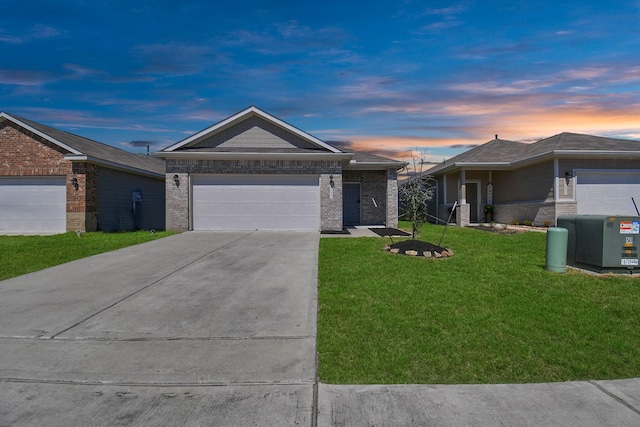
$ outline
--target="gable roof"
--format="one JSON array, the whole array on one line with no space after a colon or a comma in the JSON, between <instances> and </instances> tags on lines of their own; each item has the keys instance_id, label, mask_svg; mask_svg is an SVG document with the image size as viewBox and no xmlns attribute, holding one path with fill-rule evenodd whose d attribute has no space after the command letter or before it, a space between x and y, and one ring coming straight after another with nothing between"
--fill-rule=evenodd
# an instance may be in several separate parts
<instances>
[{"instance_id":1,"label":"gable roof","mask_svg":"<svg viewBox=\"0 0 640 427\"><path fill-rule=\"evenodd\" d=\"M254 106L250 107L154 154L158 157L188 159L293 159L337 160L343 162L343 166L348 169L400 169L405 163L363 152L345 152L265 112Z\"/></svg>"},{"instance_id":2,"label":"gable roof","mask_svg":"<svg viewBox=\"0 0 640 427\"><path fill-rule=\"evenodd\" d=\"M8 120L25 129L41 137L68 152L63 158L72 161L83 161L97 164L108 167L126 170L132 172L160 177L164 177L166 169L164 161L146 155L131 153L112 146L108 145L64 131L14 115L3 112L0 115L0 122Z\"/></svg>"},{"instance_id":3,"label":"gable roof","mask_svg":"<svg viewBox=\"0 0 640 427\"><path fill-rule=\"evenodd\" d=\"M183 151L190 148L194 149L198 148L198 144L213 136L249 120L253 118L257 118L300 139L306 143L304 147L295 147L293 143L289 148L284 143L279 146L273 144L262 147L235 145L229 143L227 147L223 147L224 143L218 145L213 147L200 147L200 151L216 152L271 152L280 150L280 153L288 149L293 152L306 149L310 150L323 151L329 153L341 153L340 150L285 122L265 112L254 106L251 106L246 109L227 118L183 140L160 151L159 155L170 152Z\"/></svg>"},{"instance_id":4,"label":"gable roof","mask_svg":"<svg viewBox=\"0 0 640 427\"><path fill-rule=\"evenodd\" d=\"M640 141L628 140L565 132L533 143L526 143L495 139L458 155L435 166L426 172L430 174L441 174L462 168L483 169L509 169L555 157L636 157L640 158Z\"/></svg>"}]
</instances>

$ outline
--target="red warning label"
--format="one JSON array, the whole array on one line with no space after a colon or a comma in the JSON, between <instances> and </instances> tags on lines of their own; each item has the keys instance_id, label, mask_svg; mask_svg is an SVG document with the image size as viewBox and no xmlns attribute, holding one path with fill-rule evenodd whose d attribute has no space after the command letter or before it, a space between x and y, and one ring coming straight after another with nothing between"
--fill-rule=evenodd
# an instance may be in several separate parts
<instances>
[{"instance_id":1,"label":"red warning label","mask_svg":"<svg viewBox=\"0 0 640 427\"><path fill-rule=\"evenodd\" d=\"M620 234L640 234L640 222L628 221L620 221Z\"/></svg>"}]
</instances>

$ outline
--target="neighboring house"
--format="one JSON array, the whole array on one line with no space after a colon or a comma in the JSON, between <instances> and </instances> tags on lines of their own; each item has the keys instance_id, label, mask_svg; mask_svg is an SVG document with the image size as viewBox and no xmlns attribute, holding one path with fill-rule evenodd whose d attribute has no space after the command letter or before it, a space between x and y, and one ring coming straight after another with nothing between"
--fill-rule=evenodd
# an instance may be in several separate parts
<instances>
[{"instance_id":1,"label":"neighboring house","mask_svg":"<svg viewBox=\"0 0 640 427\"><path fill-rule=\"evenodd\" d=\"M405 165L400 162L365 153L347 153L308 134L257 108L252 106L155 154L166 159L167 229L186 230L341 230L344 225L378 225L397 226L397 171Z\"/></svg>"},{"instance_id":2,"label":"neighboring house","mask_svg":"<svg viewBox=\"0 0 640 427\"><path fill-rule=\"evenodd\" d=\"M485 213L486 205L492 205L494 210L492 221L504 223L531 221L534 225L554 225L558 216L568 214L637 215L632 196L640 209L640 141L618 139L570 133L562 133L531 144L497 139L486 143L435 166L426 172L437 179L437 198L438 216L445 220L455 200L460 204L456 211L456 222L462 226L487 220Z\"/></svg>"},{"instance_id":3,"label":"neighboring house","mask_svg":"<svg viewBox=\"0 0 640 427\"><path fill-rule=\"evenodd\" d=\"M13 115L0 112L0 234L38 234L61 233L67 231L113 231L156 228L163 229L165 220L164 161L140 154L135 154Z\"/></svg>"}]
</instances>

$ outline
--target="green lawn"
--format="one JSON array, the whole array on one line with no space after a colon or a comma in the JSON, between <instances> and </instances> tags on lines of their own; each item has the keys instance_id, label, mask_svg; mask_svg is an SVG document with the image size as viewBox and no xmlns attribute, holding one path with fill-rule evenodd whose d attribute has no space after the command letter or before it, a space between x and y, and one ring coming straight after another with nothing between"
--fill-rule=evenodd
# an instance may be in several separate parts
<instances>
[{"instance_id":1,"label":"green lawn","mask_svg":"<svg viewBox=\"0 0 640 427\"><path fill-rule=\"evenodd\" d=\"M0 253L2 258L0 262L0 280L6 279L85 257L129 246L164 237L175 233L159 232L152 235L149 231L137 231L139 232L115 233L103 233L99 232L85 233L78 237L75 232L48 236L0 236Z\"/></svg>"},{"instance_id":2,"label":"green lawn","mask_svg":"<svg viewBox=\"0 0 640 427\"><path fill-rule=\"evenodd\" d=\"M514 235L501 235L470 229L448 228L442 245L454 250L454 256L447 259L414 258L386 253L382 249L388 238L320 239L318 339L319 376L324 383L366 384L379 383L518 383L640 377L640 280L626 276L595 276L572 271L562 274L545 271L545 234L531 232ZM437 244L443 227L429 224L423 228L422 239Z\"/></svg>"}]
</instances>

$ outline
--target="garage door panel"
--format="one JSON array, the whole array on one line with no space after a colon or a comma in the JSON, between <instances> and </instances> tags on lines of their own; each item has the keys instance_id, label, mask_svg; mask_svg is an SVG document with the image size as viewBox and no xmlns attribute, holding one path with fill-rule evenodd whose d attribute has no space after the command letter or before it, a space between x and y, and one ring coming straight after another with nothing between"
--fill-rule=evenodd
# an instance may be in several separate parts
<instances>
[{"instance_id":1,"label":"garage door panel","mask_svg":"<svg viewBox=\"0 0 640 427\"><path fill-rule=\"evenodd\" d=\"M577 213L581 215L604 215L633 216L637 215L632 199L635 198L636 204L640 203L640 171L627 171L623 172L613 171L604 171L600 172L579 172L577 176L576 196L577 202Z\"/></svg>"},{"instance_id":2,"label":"garage door panel","mask_svg":"<svg viewBox=\"0 0 640 427\"><path fill-rule=\"evenodd\" d=\"M319 204L319 176L315 175L204 175L193 177L193 229L198 230L249 230L253 229L274 230L318 230L320 213Z\"/></svg>"},{"instance_id":3,"label":"garage door panel","mask_svg":"<svg viewBox=\"0 0 640 427\"><path fill-rule=\"evenodd\" d=\"M64 177L1 177L0 182L0 232L15 234L57 233L66 231L66 190Z\"/></svg>"}]
</instances>

